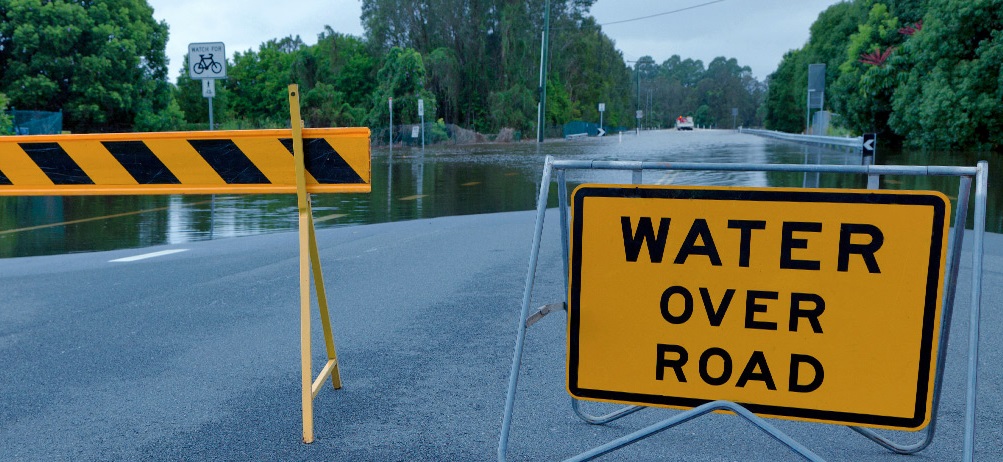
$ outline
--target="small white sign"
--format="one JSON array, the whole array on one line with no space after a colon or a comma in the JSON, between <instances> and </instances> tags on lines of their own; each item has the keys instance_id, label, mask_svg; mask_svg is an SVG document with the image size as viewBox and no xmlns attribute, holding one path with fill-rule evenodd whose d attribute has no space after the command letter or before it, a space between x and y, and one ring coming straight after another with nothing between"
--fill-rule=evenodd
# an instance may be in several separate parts
<instances>
[{"instance_id":1,"label":"small white sign","mask_svg":"<svg viewBox=\"0 0 1003 462\"><path fill-rule=\"evenodd\" d=\"M418 138L419 136L419 126L416 125L412 127L412 138Z\"/></svg>"},{"instance_id":2,"label":"small white sign","mask_svg":"<svg viewBox=\"0 0 1003 462\"><path fill-rule=\"evenodd\" d=\"M418 115L420 116L424 116L424 103L423 99L419 99L418 102Z\"/></svg>"},{"instance_id":3,"label":"small white sign","mask_svg":"<svg viewBox=\"0 0 1003 462\"><path fill-rule=\"evenodd\" d=\"M599 103L598 106L598 111L600 112L604 112L605 110L605 103Z\"/></svg>"},{"instance_id":4,"label":"small white sign","mask_svg":"<svg viewBox=\"0 0 1003 462\"><path fill-rule=\"evenodd\" d=\"M636 113L636 118L639 119L643 118L643 111L641 110L637 110Z\"/></svg>"},{"instance_id":5,"label":"small white sign","mask_svg":"<svg viewBox=\"0 0 1003 462\"><path fill-rule=\"evenodd\" d=\"M215 91L215 79L205 78L207 79L202 79L202 91L203 97L207 98L211 98L216 96Z\"/></svg>"},{"instance_id":6,"label":"small white sign","mask_svg":"<svg viewBox=\"0 0 1003 462\"><path fill-rule=\"evenodd\" d=\"M189 76L194 79L209 79L226 78L226 62L225 47L222 42L212 42L208 43L190 43L188 47L188 53L189 61L188 66L189 72Z\"/></svg>"}]
</instances>

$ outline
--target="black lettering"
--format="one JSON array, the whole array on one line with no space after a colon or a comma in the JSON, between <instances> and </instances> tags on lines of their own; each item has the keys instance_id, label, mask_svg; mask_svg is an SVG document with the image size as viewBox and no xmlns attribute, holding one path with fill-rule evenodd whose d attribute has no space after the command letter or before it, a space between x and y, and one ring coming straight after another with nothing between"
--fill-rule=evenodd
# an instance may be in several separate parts
<instances>
[{"instance_id":1,"label":"black lettering","mask_svg":"<svg viewBox=\"0 0 1003 462\"><path fill-rule=\"evenodd\" d=\"M770 291L763 291L749 290L747 293L746 314L745 321L745 327L750 329L777 330L777 323L773 322L755 321L755 313L765 313L767 310L767 305L757 303L757 299L777 300L779 296L778 292Z\"/></svg>"},{"instance_id":2,"label":"black lettering","mask_svg":"<svg viewBox=\"0 0 1003 462\"><path fill-rule=\"evenodd\" d=\"M792 249L807 249L809 240L794 238L794 232L821 232L823 224L815 222L784 222L782 228L780 260L780 269L820 270L820 262L813 260L797 260L792 257Z\"/></svg>"},{"instance_id":3,"label":"black lettering","mask_svg":"<svg viewBox=\"0 0 1003 462\"><path fill-rule=\"evenodd\" d=\"M818 318L825 311L825 303L821 296L816 294L804 293L795 293L791 293L791 308L789 324L789 330L792 332L797 332L798 326L798 319L803 318L807 319L815 333L823 333L822 328ZM814 303L814 308L810 309L801 309L802 302L810 302Z\"/></svg>"},{"instance_id":4,"label":"black lettering","mask_svg":"<svg viewBox=\"0 0 1003 462\"><path fill-rule=\"evenodd\" d=\"M661 296L660 307L663 318L671 324L680 324L684 323L691 317L693 310L693 299L692 295L686 288L679 286L672 286L665 290ZM669 309L669 302L672 296L677 294L682 295L684 302L684 306L683 313L678 316L673 315Z\"/></svg>"},{"instance_id":5,"label":"black lettering","mask_svg":"<svg viewBox=\"0 0 1003 462\"><path fill-rule=\"evenodd\" d=\"M709 228L705 219L695 219L674 261L675 264L684 264L690 255L703 255L707 256L713 266L721 266L722 263L711 234ZM703 245L697 246L696 241L699 236Z\"/></svg>"},{"instance_id":6,"label":"black lettering","mask_svg":"<svg viewBox=\"0 0 1003 462\"><path fill-rule=\"evenodd\" d=\"M748 220L728 220L728 227L732 229L737 229L741 230L740 238L739 267L749 267L751 251L751 240L752 230L763 230L766 226L766 221Z\"/></svg>"},{"instance_id":7,"label":"black lettering","mask_svg":"<svg viewBox=\"0 0 1003 462\"><path fill-rule=\"evenodd\" d=\"M734 289L726 289L726 290L719 307L715 309L714 304L710 297L708 289L704 288L699 288L700 292L710 325L716 327L720 325L736 290Z\"/></svg>"},{"instance_id":8,"label":"black lettering","mask_svg":"<svg viewBox=\"0 0 1003 462\"><path fill-rule=\"evenodd\" d=\"M622 216L621 221L626 261L637 263L642 244L646 241L649 255L649 260L653 263L658 263L662 261L667 235L670 223L670 218L660 218L659 228L656 236L650 217L640 217L636 232L632 231L630 217Z\"/></svg>"},{"instance_id":9,"label":"black lettering","mask_svg":"<svg viewBox=\"0 0 1003 462\"><path fill-rule=\"evenodd\" d=\"M681 382L687 382L682 369L688 359L688 354L684 347L677 345L657 344L656 372L655 374L656 380L664 380L664 368L672 368L678 381ZM667 353L674 353L679 356L675 359L669 359L665 357Z\"/></svg>"},{"instance_id":10,"label":"black lettering","mask_svg":"<svg viewBox=\"0 0 1003 462\"><path fill-rule=\"evenodd\" d=\"M711 347L701 354L699 362L699 372L701 377L707 384L717 386L725 384L730 379L732 372L732 360L729 354L723 348ZM712 356L717 356L721 358L723 362L722 374L718 377L712 377L708 370L708 362Z\"/></svg>"},{"instance_id":11,"label":"black lettering","mask_svg":"<svg viewBox=\"0 0 1003 462\"><path fill-rule=\"evenodd\" d=\"M789 391L794 392L807 393L818 389L822 384L824 377L824 370L820 362L815 358L809 355L792 354L791 359L789 385ZM814 377L811 382L806 385L801 385L798 383L800 364L809 364L814 370Z\"/></svg>"},{"instance_id":12,"label":"black lettering","mask_svg":"<svg viewBox=\"0 0 1003 462\"><path fill-rule=\"evenodd\" d=\"M754 351L741 375L736 383L736 387L745 387L746 383L751 380L762 381L769 390L776 390L775 384L766 361L763 351ZM759 368L759 372L755 371Z\"/></svg>"},{"instance_id":13,"label":"black lettering","mask_svg":"<svg viewBox=\"0 0 1003 462\"><path fill-rule=\"evenodd\" d=\"M848 272L849 258L850 254L859 254L865 263L869 273L880 273L879 266L875 257L875 254L883 244L883 234L881 230L874 225L866 224L853 224L845 223L841 225L838 253L837 266L837 270L841 272ZM853 234L865 234L870 236L870 241L866 244L855 244L851 243Z\"/></svg>"}]
</instances>

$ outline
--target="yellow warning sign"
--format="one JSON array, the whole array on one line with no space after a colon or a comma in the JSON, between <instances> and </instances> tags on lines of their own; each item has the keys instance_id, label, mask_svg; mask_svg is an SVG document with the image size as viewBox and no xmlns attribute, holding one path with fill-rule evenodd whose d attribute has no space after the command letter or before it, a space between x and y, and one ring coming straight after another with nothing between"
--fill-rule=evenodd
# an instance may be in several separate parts
<instances>
[{"instance_id":1,"label":"yellow warning sign","mask_svg":"<svg viewBox=\"0 0 1003 462\"><path fill-rule=\"evenodd\" d=\"M221 131L0 137L0 195L166 194L265 193L296 193L296 183L292 133L288 130ZM369 128L303 129L304 160L307 172L307 190L312 193L369 192L371 188Z\"/></svg>"},{"instance_id":2,"label":"yellow warning sign","mask_svg":"<svg viewBox=\"0 0 1003 462\"><path fill-rule=\"evenodd\" d=\"M718 399L741 403L757 414L802 420L891 428L923 428L929 420L939 326L950 202L941 193L856 190L755 189L582 185L573 194L569 295L568 391L575 397L600 401L687 408Z\"/></svg>"}]
</instances>

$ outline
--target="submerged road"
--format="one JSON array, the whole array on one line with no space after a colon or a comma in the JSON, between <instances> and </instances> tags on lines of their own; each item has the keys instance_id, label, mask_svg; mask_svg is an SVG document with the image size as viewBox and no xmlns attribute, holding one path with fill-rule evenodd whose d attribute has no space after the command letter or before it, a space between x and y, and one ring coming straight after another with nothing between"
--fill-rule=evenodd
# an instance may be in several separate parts
<instances>
[{"instance_id":1,"label":"submerged road","mask_svg":"<svg viewBox=\"0 0 1003 462\"><path fill-rule=\"evenodd\" d=\"M140 249L0 260L0 461L101 460L168 460L495 461L535 213L513 212L319 230L318 234L344 388L335 392L328 383L315 401L316 443L301 444L300 408L297 234L283 233ZM575 418L564 385L566 315L555 312L529 329L509 450L510 460L561 460L674 414L671 410L646 410L605 426L591 426ZM913 458L892 455L845 427L773 419L769 421L830 461L960 460L962 445L971 254L967 249L963 257L938 434L931 447ZM664 432L599 460L752 461L800 460L795 454L734 415L711 415ZM1003 376L1003 235L988 235L986 247L976 461L1003 458ZM557 216L551 211L546 225L533 307L564 299ZM314 363L319 367L324 357L318 320L314 320ZM912 442L919 436L904 433L895 437Z\"/></svg>"}]
</instances>

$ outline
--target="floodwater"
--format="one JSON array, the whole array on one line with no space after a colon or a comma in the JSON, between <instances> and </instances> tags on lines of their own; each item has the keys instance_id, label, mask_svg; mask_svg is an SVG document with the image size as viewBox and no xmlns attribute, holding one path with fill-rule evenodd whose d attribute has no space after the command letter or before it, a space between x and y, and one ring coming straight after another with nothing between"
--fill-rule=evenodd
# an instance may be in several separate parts
<instances>
[{"instance_id":1,"label":"floodwater","mask_svg":"<svg viewBox=\"0 0 1003 462\"><path fill-rule=\"evenodd\" d=\"M727 130L699 130L691 132L661 131L630 132L580 140L469 145L445 145L372 149L372 192L367 194L328 194L312 196L317 228L344 226L456 215L534 210L546 154L560 159L743 163L805 163L859 165L860 154L802 146ZM164 196L0 197L0 257L16 257L141 247L294 230L297 224L295 195ZM747 172L674 172L645 172L644 183L700 185L864 188L867 180L857 175ZM990 160L988 231L1003 233L1000 192L991 186L1003 178L1003 166L999 155L985 156L963 153L877 153L878 164L919 165L974 165L978 159ZM881 189L934 189L956 199L959 180L952 177L909 177L883 176ZM630 183L629 172L570 172L569 182ZM556 189L552 189L551 206L556 206Z\"/></svg>"}]
</instances>

